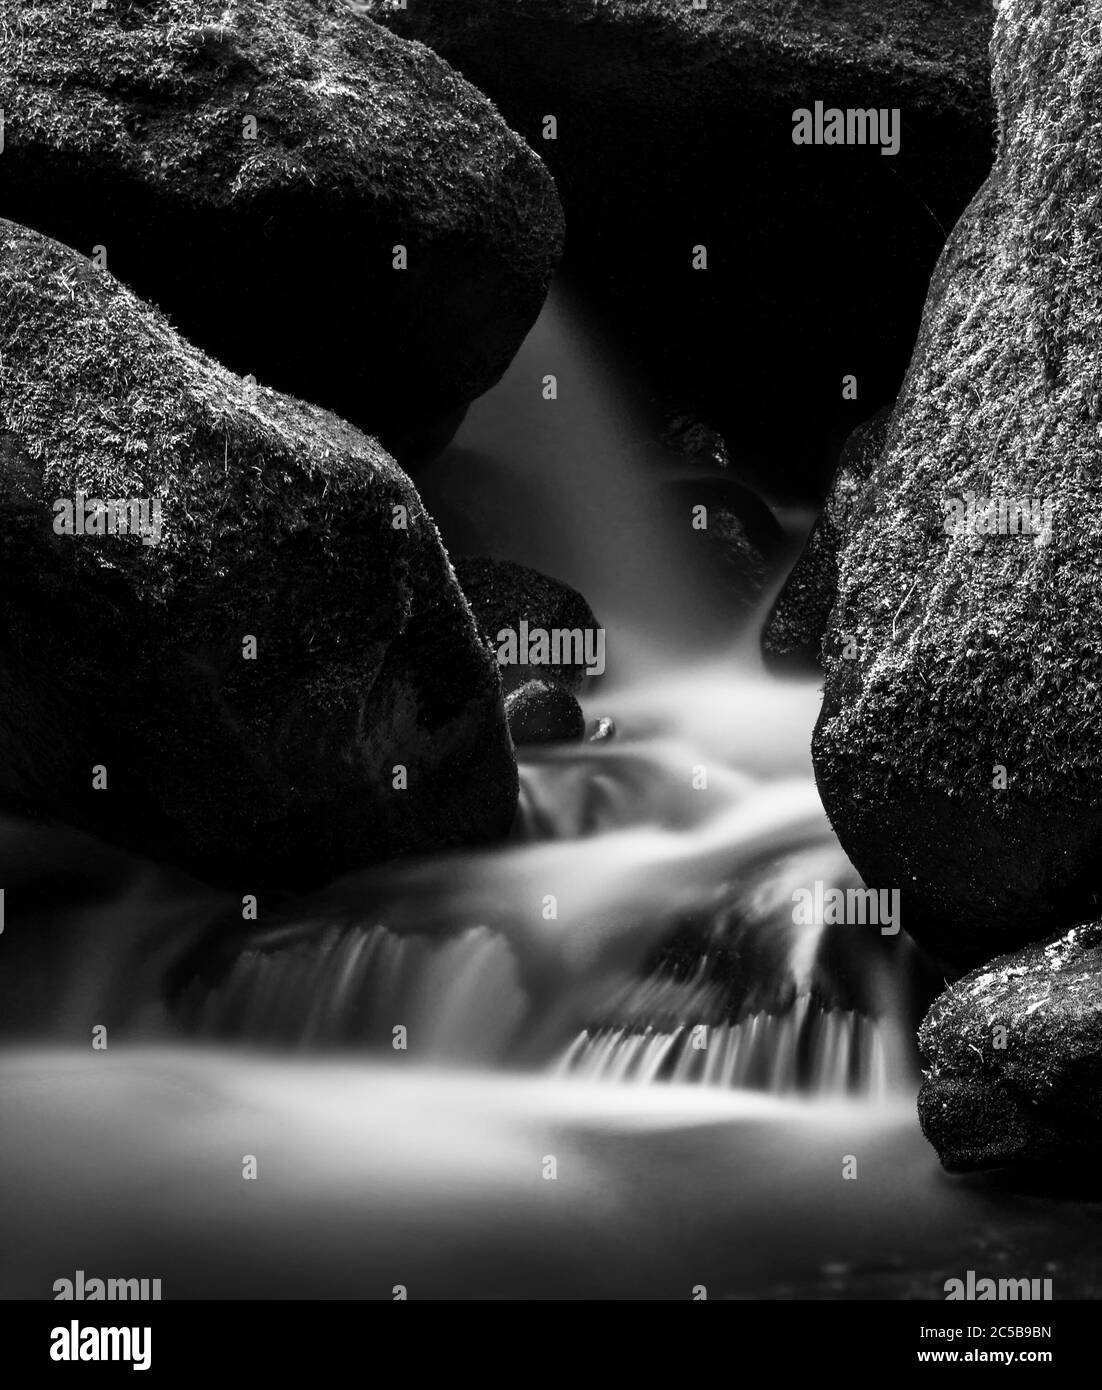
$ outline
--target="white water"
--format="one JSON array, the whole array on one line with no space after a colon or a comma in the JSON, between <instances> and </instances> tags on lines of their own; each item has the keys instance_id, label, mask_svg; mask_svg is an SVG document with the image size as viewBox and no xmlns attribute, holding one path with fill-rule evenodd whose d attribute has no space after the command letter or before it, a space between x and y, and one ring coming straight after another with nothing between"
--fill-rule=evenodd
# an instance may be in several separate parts
<instances>
[{"instance_id":1,"label":"white water","mask_svg":"<svg viewBox=\"0 0 1102 1390\"><path fill-rule=\"evenodd\" d=\"M39 1298L73 1269L165 1278L165 1297L390 1297L394 1284L410 1284L411 1297L686 1297L701 1282L716 1296L864 1288L940 1296L936 1279L908 1275L912 1263L934 1267L955 1240L952 1273L990 1233L986 1212L941 1188L914 1119L911 1033L926 982L905 936L882 939L873 927L797 926L791 918L795 888L857 883L821 811L807 751L819 697L814 683L780 684L761 671L753 625L721 634L699 607L684 565L684 520L655 505L652 474L684 465L643 457L641 412L577 311L557 293L502 384L474 407L455 447L418 483L455 553L493 553L538 567L581 588L609 632L609 674L582 697L587 717L613 716L615 739L525 752L517 831L506 846L384 866L262 913L259 928L234 926L241 903L73 839L46 854L51 830L7 828L14 860L40 857L44 882L99 865L98 900L35 933L26 906L3 950L21 968L0 985L8 1016L24 1020L24 1045L0 1057L1 1295ZM557 410L539 395L545 372L559 375ZM90 1028L108 1022L109 1051L90 1052ZM862 1182L841 1182L842 1156L857 1154ZM258 1157L260 1182L242 1183L242 1155ZM129 875L129 890L111 895L104 884Z\"/></svg>"},{"instance_id":2,"label":"white water","mask_svg":"<svg viewBox=\"0 0 1102 1390\"><path fill-rule=\"evenodd\" d=\"M180 1015L198 1036L313 1050L349 1046L392 1052L397 1030L411 1059L546 1069L594 1078L875 1096L912 1083L910 986L915 960L905 937L885 944L873 927L798 927L792 921L793 893L818 881L845 888L858 884L825 819L811 774L809 746L820 695L815 682L780 683L761 669L755 623L720 633L703 618L685 549L693 535L687 514L662 507L657 481L693 469L647 445L644 415L581 313L557 290L503 383L474 407L454 447L419 482L453 549L487 552L533 564L582 588L608 632L609 672L582 697L586 716L612 715L618 732L612 741L522 750L520 811L511 846L404 863L348 879L243 945L212 984L207 977L184 994ZM547 371L558 377L559 401L544 402L540 387Z\"/></svg>"}]
</instances>

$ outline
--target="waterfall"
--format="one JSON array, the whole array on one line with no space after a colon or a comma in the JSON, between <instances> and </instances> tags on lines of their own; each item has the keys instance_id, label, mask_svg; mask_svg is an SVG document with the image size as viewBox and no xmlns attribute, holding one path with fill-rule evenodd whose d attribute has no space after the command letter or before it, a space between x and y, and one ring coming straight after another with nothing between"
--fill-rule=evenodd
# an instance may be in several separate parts
<instances>
[{"instance_id":1,"label":"waterfall","mask_svg":"<svg viewBox=\"0 0 1102 1390\"><path fill-rule=\"evenodd\" d=\"M417 481L450 546L531 563L582 589L609 633L609 670L580 695L587 718L614 717L614 739L519 750L521 789L516 823L507 844L399 861L353 874L310 896L261 901L258 921L241 921L240 900L84 846L72 854L129 889L63 915L43 896L43 922L31 932L23 893L23 926L7 947L31 959L7 1012L19 1015L21 991L46 1034L67 1039L107 1022L113 1041L189 1038L305 1054L342 1053L591 1080L872 1098L913 1082L914 1060L908 1036L932 983L906 936L883 940L874 927L797 925L792 895L816 882L847 889L859 885L822 812L807 752L820 697L815 681L778 682L762 670L752 621L702 641L701 596L684 564L688 519L658 502L662 477L684 478L685 459L663 457L639 399L577 304L560 285L502 383L473 407L453 446ZM554 369L563 400L553 409L532 386Z\"/></svg>"},{"instance_id":2,"label":"waterfall","mask_svg":"<svg viewBox=\"0 0 1102 1390\"><path fill-rule=\"evenodd\" d=\"M803 995L789 1012L779 1016L756 1011L734 1025L680 1027L670 1032L612 1029L580 1033L556 1065L558 1075L621 1083L647 1084L661 1081L729 1088L763 1089L777 1095L806 1094L830 1098L851 1095L882 1101L890 1092L888 1048L881 1025L851 1010L816 1009L809 997Z\"/></svg>"}]
</instances>

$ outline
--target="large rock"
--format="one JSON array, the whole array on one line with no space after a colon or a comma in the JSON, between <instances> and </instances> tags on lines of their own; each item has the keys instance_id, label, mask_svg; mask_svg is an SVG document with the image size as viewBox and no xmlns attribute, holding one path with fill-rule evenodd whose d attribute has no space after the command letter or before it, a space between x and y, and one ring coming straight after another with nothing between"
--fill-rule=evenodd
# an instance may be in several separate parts
<instances>
[{"instance_id":1,"label":"large rock","mask_svg":"<svg viewBox=\"0 0 1102 1390\"><path fill-rule=\"evenodd\" d=\"M264 882L303 885L384 856L495 837L510 825L517 785L494 662L479 638L436 531L411 483L375 441L319 408L250 387L177 337L163 317L76 253L29 230L0 222L0 361L0 792L7 807L46 813L251 891ZM56 533L81 493L87 500L146 499L146 535Z\"/></svg>"},{"instance_id":2,"label":"large rock","mask_svg":"<svg viewBox=\"0 0 1102 1390\"><path fill-rule=\"evenodd\" d=\"M998 959L959 980L933 1004L919 1033L925 1068L918 1109L924 1131L948 1169L959 1170L1089 1161L1096 1165L1102 1153L1102 929L1097 921L1076 927L1063 936Z\"/></svg>"},{"instance_id":3,"label":"large rock","mask_svg":"<svg viewBox=\"0 0 1102 1390\"><path fill-rule=\"evenodd\" d=\"M903 890L903 924L940 955L972 965L1093 915L1102 832L1102 522L1097 479L1102 417L1102 244L1094 233L1102 165L1102 129L1096 120L1102 57L1088 14L1071 0L1006 0L999 11L993 47L1001 123L997 166L948 243L933 281L914 358L897 407L888 446L859 502L840 562L839 598L832 618L824 705L814 739L815 768L824 803L842 843L867 884ZM984 534L985 522L948 534L970 497L1006 502L1002 534ZM1037 509L1038 532L1025 532L1008 502L1025 498ZM856 659L846 660L841 642L856 637Z\"/></svg>"},{"instance_id":4,"label":"large rock","mask_svg":"<svg viewBox=\"0 0 1102 1390\"><path fill-rule=\"evenodd\" d=\"M899 389L930 274L946 235L990 167L993 141L987 50L992 18L991 0L800 0L715 0L699 10L688 0L512 0L507 4L473 0L369 0L361 7L397 32L427 42L490 97L550 165L563 199L570 231L567 262L624 326L623 342L678 410L698 412L739 448L740 470L756 484L814 486L820 496L844 436ZM793 112L819 101L840 108L900 110L901 145L894 158L868 148L799 148L792 143ZM858 377L858 401L843 399L842 378ZM708 270L692 270L693 248L707 246ZM556 139L545 138L547 116L557 118ZM800 409L792 409L793 381L799 382Z\"/></svg>"},{"instance_id":5,"label":"large rock","mask_svg":"<svg viewBox=\"0 0 1102 1390\"><path fill-rule=\"evenodd\" d=\"M498 380L539 311L561 244L561 212L551 178L532 151L506 127L489 103L433 53L398 39L336 0L111 0L74 6L66 0L32 0L0 29L0 106L6 114L0 213L88 253L105 246L108 268L143 297L160 305L184 334L234 370L338 411L401 451L425 445L453 426L464 406ZM397 245L407 247L408 270L392 268Z\"/></svg>"},{"instance_id":6,"label":"large rock","mask_svg":"<svg viewBox=\"0 0 1102 1390\"><path fill-rule=\"evenodd\" d=\"M780 674L807 672L822 666L821 644L837 594L838 556L846 537L849 517L886 443L893 407L886 406L853 431L845 443L824 508L812 528L802 553L774 603L762 633L762 651L768 665Z\"/></svg>"}]
</instances>

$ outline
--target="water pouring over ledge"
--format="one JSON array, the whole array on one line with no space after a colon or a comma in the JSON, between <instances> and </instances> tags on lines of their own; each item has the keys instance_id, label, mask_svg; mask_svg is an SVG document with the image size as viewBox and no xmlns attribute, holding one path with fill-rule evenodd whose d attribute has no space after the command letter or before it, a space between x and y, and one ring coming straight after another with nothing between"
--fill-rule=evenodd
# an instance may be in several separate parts
<instances>
[{"instance_id":1,"label":"water pouring over ledge","mask_svg":"<svg viewBox=\"0 0 1102 1390\"><path fill-rule=\"evenodd\" d=\"M703 607L690 581L681 521L658 503L632 397L570 299L558 291L504 382L473 409L454 449L419 482L453 552L490 552L534 565L581 588L608 630L609 672L582 697L587 716L613 715L615 739L523 752L521 806L512 841L496 849L411 860L350 876L307 898L265 903L260 926L240 923L240 902L154 865L133 865L119 894L121 858L56 836L34 900L51 948L36 958L33 933L9 934L4 951L27 953L4 1015L24 1019L22 1045L0 1056L0 1223L26 1257L0 1265L0 1295L48 1298L51 1279L77 1268L160 1274L168 1297L389 1297L396 1282L425 1297L686 1297L703 1282L712 1296L940 1296L940 1280L974 1264L1078 1260L1094 1229L1007 1208L997 1196L943 1183L914 1121L912 1023L936 986L905 936L881 937L874 927L797 926L791 896L797 887L857 884L819 806L807 751L819 699L815 683L778 683L761 670L751 622L739 629ZM45 831L7 827L12 857L27 859ZM242 1204L241 1155L257 1154L265 1178ZM548 370L560 375L559 415L537 389ZM109 1051L89 1053L89 1029L107 1023ZM55 888L71 881L75 907L58 917ZM839 1181L845 1154L858 1156L860 1182ZM557 1181L544 1180L546 1157L557 1158Z\"/></svg>"},{"instance_id":2,"label":"water pouring over ledge","mask_svg":"<svg viewBox=\"0 0 1102 1390\"><path fill-rule=\"evenodd\" d=\"M390 1052L397 1040L412 1059L546 1070L608 1080L758 1087L782 1093L881 1095L914 1079L910 1034L929 983L905 938L882 942L874 927L795 926L793 892L817 882L844 888L858 884L825 819L813 783L808 748L819 697L815 682L779 683L761 669L754 621L737 620L700 585L688 507L670 505L660 482L694 475L693 466L656 448L645 410L566 290L559 285L504 381L474 406L452 449L417 481L453 553L491 553L545 569L583 591L608 632L609 670L584 699L587 715L615 718L615 740L521 750L521 799L509 846L397 864L344 880L274 925L202 942L197 975L180 974L175 1013L189 1034L311 1051L352 1046ZM547 402L540 387L548 373L556 377L558 400Z\"/></svg>"}]
</instances>

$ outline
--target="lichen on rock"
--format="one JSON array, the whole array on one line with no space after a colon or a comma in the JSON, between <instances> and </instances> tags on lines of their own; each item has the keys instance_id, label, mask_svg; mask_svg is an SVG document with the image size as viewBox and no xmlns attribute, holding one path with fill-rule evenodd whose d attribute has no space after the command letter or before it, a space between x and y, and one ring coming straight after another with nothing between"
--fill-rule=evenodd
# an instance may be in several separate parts
<instances>
[{"instance_id":1,"label":"lichen on rock","mask_svg":"<svg viewBox=\"0 0 1102 1390\"><path fill-rule=\"evenodd\" d=\"M992 50L999 123L998 161L944 250L930 289L917 345L882 457L860 499L840 559L823 710L813 741L816 775L828 814L854 864L871 885L901 888L907 928L938 954L965 966L1040 937L1091 913L1102 824L1102 644L1097 597L1102 571L1102 519L1097 478L1102 421L1102 247L1096 234L1102 136L1097 120L1102 58L1088 12L1070 0L1005 0L998 10ZM959 507L1020 502L1052 508L1049 533L949 524ZM856 637L856 659L842 654L842 634Z\"/></svg>"},{"instance_id":2,"label":"lichen on rock","mask_svg":"<svg viewBox=\"0 0 1102 1390\"><path fill-rule=\"evenodd\" d=\"M554 185L539 160L479 93L426 48L397 38L336 0L109 0L96 7L59 0L36 0L10 9L0 29L0 107L6 112L0 215L36 228L86 253L102 245L111 272L165 311L186 336L238 372L332 408L403 449L421 445L499 378L537 315L561 247L562 219Z\"/></svg>"}]
</instances>

